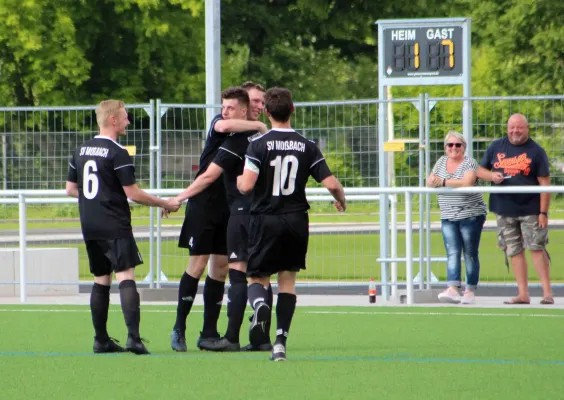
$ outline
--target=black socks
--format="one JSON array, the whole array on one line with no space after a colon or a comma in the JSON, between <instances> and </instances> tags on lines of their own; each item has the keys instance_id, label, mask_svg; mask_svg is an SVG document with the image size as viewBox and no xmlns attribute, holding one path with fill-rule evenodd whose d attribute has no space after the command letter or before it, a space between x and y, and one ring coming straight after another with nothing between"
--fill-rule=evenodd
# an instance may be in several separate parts
<instances>
[{"instance_id":1,"label":"black socks","mask_svg":"<svg viewBox=\"0 0 564 400\"><path fill-rule=\"evenodd\" d=\"M267 343L271 343L270 336L270 332L272 319L273 299L273 293L272 286L269 284L267 291L267 297L265 301L269 307L271 313L269 318L265 325Z\"/></svg>"},{"instance_id":2,"label":"black socks","mask_svg":"<svg viewBox=\"0 0 564 400\"><path fill-rule=\"evenodd\" d=\"M254 310L256 305L260 302L265 302L268 296L267 289L259 283L255 283L248 286L248 297L249 303Z\"/></svg>"},{"instance_id":3,"label":"black socks","mask_svg":"<svg viewBox=\"0 0 564 400\"><path fill-rule=\"evenodd\" d=\"M109 337L107 330L107 326L108 312L110 300L110 286L106 286L94 283L92 288L90 300L90 305L93 325L95 330L95 334L98 341L103 342L107 341Z\"/></svg>"},{"instance_id":4,"label":"black socks","mask_svg":"<svg viewBox=\"0 0 564 400\"><path fill-rule=\"evenodd\" d=\"M230 269L229 272L230 287L228 291L228 299L227 308L228 324L225 336L231 343L239 343L239 339L240 329L243 321L247 299L247 281L245 273L234 269Z\"/></svg>"},{"instance_id":5,"label":"black socks","mask_svg":"<svg viewBox=\"0 0 564 400\"><path fill-rule=\"evenodd\" d=\"M186 327L186 319L192 307L198 288L199 278L195 278L184 272L181 278L180 282L178 295L177 314L174 329L182 332L180 333L185 333Z\"/></svg>"},{"instance_id":6,"label":"black socks","mask_svg":"<svg viewBox=\"0 0 564 400\"><path fill-rule=\"evenodd\" d=\"M139 339L140 309L140 299L137 290L135 280L125 280L119 283L120 298L122 310L127 328L129 336L135 339Z\"/></svg>"},{"instance_id":7,"label":"black socks","mask_svg":"<svg viewBox=\"0 0 564 400\"><path fill-rule=\"evenodd\" d=\"M204 304L204 319L202 332L201 336L205 338L210 337L218 337L217 327L217 323L221 310L224 292L225 282L215 280L208 276L206 278L203 294Z\"/></svg>"},{"instance_id":8,"label":"black socks","mask_svg":"<svg viewBox=\"0 0 564 400\"><path fill-rule=\"evenodd\" d=\"M285 347L292 319L295 311L296 303L296 295L288 293L279 293L278 296L276 309L277 323L276 339L275 343L283 344Z\"/></svg>"}]
</instances>

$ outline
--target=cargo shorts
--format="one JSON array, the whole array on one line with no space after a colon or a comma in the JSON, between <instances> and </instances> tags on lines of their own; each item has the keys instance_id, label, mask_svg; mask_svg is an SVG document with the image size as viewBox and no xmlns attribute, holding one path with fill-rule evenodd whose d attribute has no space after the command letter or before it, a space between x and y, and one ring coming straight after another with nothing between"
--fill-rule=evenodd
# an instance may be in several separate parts
<instances>
[{"instance_id":1,"label":"cargo shorts","mask_svg":"<svg viewBox=\"0 0 564 400\"><path fill-rule=\"evenodd\" d=\"M534 215L515 217L511 217L496 215L496 219L498 228L498 247L505 252L507 257L512 257L524 251L524 249L535 250L546 250L545 247L548 243L548 228L539 228L538 221L538 215Z\"/></svg>"}]
</instances>

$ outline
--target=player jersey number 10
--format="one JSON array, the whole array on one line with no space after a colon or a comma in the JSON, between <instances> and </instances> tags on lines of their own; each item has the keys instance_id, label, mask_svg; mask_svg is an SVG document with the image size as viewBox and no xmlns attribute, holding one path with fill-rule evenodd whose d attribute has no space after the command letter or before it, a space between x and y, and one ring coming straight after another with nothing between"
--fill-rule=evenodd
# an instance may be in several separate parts
<instances>
[{"instance_id":1,"label":"player jersey number 10","mask_svg":"<svg viewBox=\"0 0 564 400\"><path fill-rule=\"evenodd\" d=\"M295 189L295 181L298 169L298 159L292 155L286 155L283 159L282 156L278 156L270 162L270 166L274 167L273 186L272 195L276 196L285 195L283 196L291 195Z\"/></svg>"},{"instance_id":2,"label":"player jersey number 10","mask_svg":"<svg viewBox=\"0 0 564 400\"><path fill-rule=\"evenodd\" d=\"M99 187L99 181L97 175L94 173L97 172L97 165L94 160L90 160L85 163L83 171L83 189L84 197L90 200L96 197Z\"/></svg>"}]
</instances>

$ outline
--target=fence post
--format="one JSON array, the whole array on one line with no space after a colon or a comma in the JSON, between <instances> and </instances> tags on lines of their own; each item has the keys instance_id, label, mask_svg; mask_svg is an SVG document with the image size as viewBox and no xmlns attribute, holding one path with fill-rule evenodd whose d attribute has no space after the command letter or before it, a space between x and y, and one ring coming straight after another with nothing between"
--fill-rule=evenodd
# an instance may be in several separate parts
<instances>
[{"instance_id":1,"label":"fence post","mask_svg":"<svg viewBox=\"0 0 564 400\"><path fill-rule=\"evenodd\" d=\"M397 216L398 212L397 207L397 194L389 195L391 203L391 222L390 220L391 228L391 258L397 258ZM398 288L397 284L398 280L398 265L397 261L391 261L391 299L396 300L398 297Z\"/></svg>"},{"instance_id":2,"label":"fence post","mask_svg":"<svg viewBox=\"0 0 564 400\"><path fill-rule=\"evenodd\" d=\"M21 192L18 196L19 204L19 262L20 272L19 276L20 292L20 299L21 303L26 303L27 298L26 285L26 216L26 210L25 197Z\"/></svg>"},{"instance_id":3,"label":"fence post","mask_svg":"<svg viewBox=\"0 0 564 400\"><path fill-rule=\"evenodd\" d=\"M8 178L7 157L8 146L7 141L7 134L3 134L2 137L2 149L3 181L3 189L6 190L8 189Z\"/></svg>"},{"instance_id":4,"label":"fence post","mask_svg":"<svg viewBox=\"0 0 564 400\"><path fill-rule=\"evenodd\" d=\"M467 142L467 154L470 158L474 158L473 139L473 118L472 101L470 98L472 94L471 75L470 73L465 73L465 81L463 85L463 97L467 98L463 101L463 133ZM467 18L467 28L465 31L465 36L464 40L471 49L471 19ZM465 71L471 71L471 52L467 52L468 56L464 58L464 67Z\"/></svg>"},{"instance_id":5,"label":"fence post","mask_svg":"<svg viewBox=\"0 0 564 400\"><path fill-rule=\"evenodd\" d=\"M150 122L149 135L150 133L149 144L150 156L149 160L150 164L150 189L155 189L155 153L158 149L155 145L155 105L154 100L150 100L149 112L148 110ZM150 207L149 236L149 273L145 280L149 280L149 287L154 289L154 257L155 259L154 250L155 244L154 233L155 207ZM157 116L159 110L157 105Z\"/></svg>"},{"instance_id":6,"label":"fence post","mask_svg":"<svg viewBox=\"0 0 564 400\"><path fill-rule=\"evenodd\" d=\"M426 289L431 289L431 217L430 194L426 192L425 196L426 218L426 230L425 234L426 238L426 274L427 280L426 285ZM425 142L427 145L425 155L425 165L426 171L425 176L429 175L431 171L431 159L430 154L431 150L430 139L430 113L434 105L430 102L428 94L425 94ZM421 280L425 279L424 278L422 273Z\"/></svg>"},{"instance_id":7,"label":"fence post","mask_svg":"<svg viewBox=\"0 0 564 400\"><path fill-rule=\"evenodd\" d=\"M162 125L161 127L162 117L167 110L167 108L161 107L161 100L157 98L156 130L156 146L157 150L156 169L156 183L157 189L161 189L162 175ZM161 289L161 276L162 272L161 261L162 250L161 245L161 214L160 209L157 212L157 230L156 271L156 287Z\"/></svg>"},{"instance_id":8,"label":"fence post","mask_svg":"<svg viewBox=\"0 0 564 400\"><path fill-rule=\"evenodd\" d=\"M387 169L386 156L383 150L387 136L385 119L386 117L386 109L387 103L382 100L379 104L378 125L379 123L378 134L379 168L379 187L383 188L387 187ZM389 232L388 217L389 213L388 204L388 196L385 194L380 194L380 219L379 223L380 231L380 252L381 258L388 259L389 250L388 252L389 240L388 234ZM388 262L384 260L381 264L381 295L384 302L389 301L389 293ZM381 90L384 93L380 93L380 99L385 98L385 90Z\"/></svg>"},{"instance_id":9,"label":"fence post","mask_svg":"<svg viewBox=\"0 0 564 400\"><path fill-rule=\"evenodd\" d=\"M425 137L426 105L424 93L421 93L419 97L419 139L420 143L419 148L419 187L426 187L426 181L425 166L423 161L425 157L425 149L429 146L429 142ZM419 204L419 274L420 280L419 285L419 289L423 289L425 272L424 274L424 221L425 217L424 213L425 201L426 197L421 193L418 194Z\"/></svg>"},{"instance_id":10,"label":"fence post","mask_svg":"<svg viewBox=\"0 0 564 400\"><path fill-rule=\"evenodd\" d=\"M406 274L407 304L409 305L413 304L414 299L413 272L413 263L412 240L412 193L408 191L405 192L406 234L406 240L405 244L406 250Z\"/></svg>"}]
</instances>

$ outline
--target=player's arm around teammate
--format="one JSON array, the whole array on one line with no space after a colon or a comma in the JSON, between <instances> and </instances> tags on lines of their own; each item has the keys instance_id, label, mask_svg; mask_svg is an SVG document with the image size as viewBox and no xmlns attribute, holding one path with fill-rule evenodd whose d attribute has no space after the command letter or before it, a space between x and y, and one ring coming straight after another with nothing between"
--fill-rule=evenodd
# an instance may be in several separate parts
<instances>
[{"instance_id":1,"label":"player's arm around teammate","mask_svg":"<svg viewBox=\"0 0 564 400\"><path fill-rule=\"evenodd\" d=\"M243 88L228 88L222 92L222 113L212 121L200 160L200 166L195 182L183 191L177 198L181 200L189 199L179 239L179 247L189 249L190 257L186 271L180 279L176 320L171 336L171 348L176 351L187 351L185 338L186 320L196 295L199 281L209 261L208 275L204 287L204 324L196 346L201 348L203 343L219 337L217 330L217 320L220 313L228 267L226 244L226 232L229 215L224 186L217 178L221 175L221 170L212 165L218 150L228 136L249 130L267 131L263 122L246 120L249 102L247 93Z\"/></svg>"},{"instance_id":2,"label":"player's arm around teammate","mask_svg":"<svg viewBox=\"0 0 564 400\"><path fill-rule=\"evenodd\" d=\"M226 133L238 133L255 130L264 133L268 130L265 124L260 121L252 121L241 119L242 110L236 109L232 102L224 102L229 104L222 105L223 111L222 115L224 119L219 120L214 124L214 128L217 132ZM175 197L181 203L197 195L206 189L221 176L224 170L214 162L210 163L205 172L197 177L185 190ZM166 209L162 216L168 216ZM246 119L247 111L245 108L244 116Z\"/></svg>"}]
</instances>

